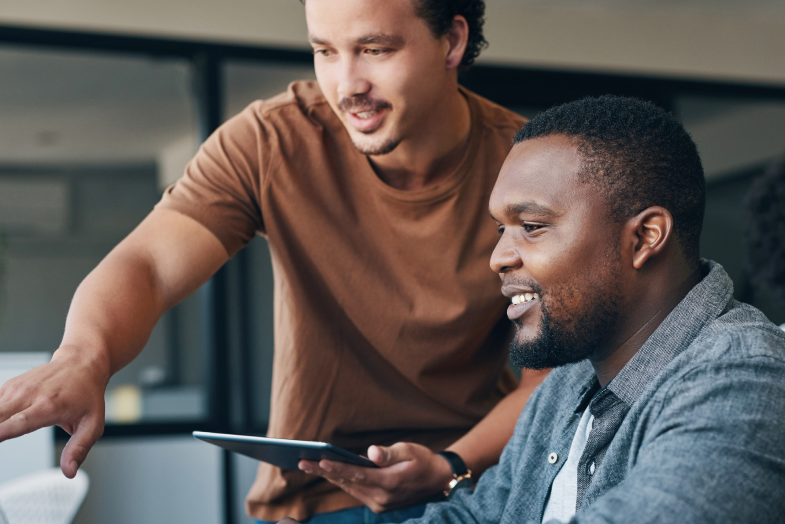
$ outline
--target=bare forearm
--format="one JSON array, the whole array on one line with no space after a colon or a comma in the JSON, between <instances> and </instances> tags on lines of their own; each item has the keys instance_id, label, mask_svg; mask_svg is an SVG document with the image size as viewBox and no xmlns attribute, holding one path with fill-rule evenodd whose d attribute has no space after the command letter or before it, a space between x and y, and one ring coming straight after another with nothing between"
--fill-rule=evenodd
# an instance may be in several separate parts
<instances>
[{"instance_id":1,"label":"bare forearm","mask_svg":"<svg viewBox=\"0 0 785 524\"><path fill-rule=\"evenodd\" d=\"M464 436L448 448L460 456L476 478L486 469L497 463L503 449L512 436L515 425L523 408L531 394L547 375L549 371L538 371L524 370L520 386L496 405L492 411Z\"/></svg>"},{"instance_id":2,"label":"bare forearm","mask_svg":"<svg viewBox=\"0 0 785 524\"><path fill-rule=\"evenodd\" d=\"M161 292L158 288L148 264L135 257L113 252L81 283L74 296L67 317L65 331L61 346L55 354L55 359L66 355L73 356L78 350L80 357L90 361L109 377L134 359L144 347L156 322L167 308Z\"/></svg>"},{"instance_id":3,"label":"bare forearm","mask_svg":"<svg viewBox=\"0 0 785 524\"><path fill-rule=\"evenodd\" d=\"M61 456L61 468L66 476L72 479L92 446L102 434L104 426L104 394L110 376L132 360L143 348L156 322L165 311L203 283L228 259L227 253L215 235L194 220L173 211L155 210L118 246L101 263L80 285L69 309L63 341L50 362L12 379L0 387L0 442L26 434L45 426L58 425L72 435Z\"/></svg>"}]
</instances>

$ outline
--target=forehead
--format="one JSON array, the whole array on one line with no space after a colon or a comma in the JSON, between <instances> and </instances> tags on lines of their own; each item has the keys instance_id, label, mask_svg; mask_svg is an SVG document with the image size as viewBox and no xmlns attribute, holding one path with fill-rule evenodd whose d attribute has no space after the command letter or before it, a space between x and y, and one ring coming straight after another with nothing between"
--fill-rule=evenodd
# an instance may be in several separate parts
<instances>
[{"instance_id":1,"label":"forehead","mask_svg":"<svg viewBox=\"0 0 785 524\"><path fill-rule=\"evenodd\" d=\"M415 10L414 0L307 0L305 4L306 19L310 38L321 40L350 40L373 34L403 35L417 29L427 28L424 20L418 16Z\"/></svg>"},{"instance_id":2,"label":"forehead","mask_svg":"<svg viewBox=\"0 0 785 524\"><path fill-rule=\"evenodd\" d=\"M599 193L588 184L580 183L578 177L582 164L582 160L576 144L565 136L553 135L527 140L515 145L504 162L490 199L491 213L499 219L516 205L527 202L547 207L560 214L580 206L586 205L605 204L599 198Z\"/></svg>"}]
</instances>

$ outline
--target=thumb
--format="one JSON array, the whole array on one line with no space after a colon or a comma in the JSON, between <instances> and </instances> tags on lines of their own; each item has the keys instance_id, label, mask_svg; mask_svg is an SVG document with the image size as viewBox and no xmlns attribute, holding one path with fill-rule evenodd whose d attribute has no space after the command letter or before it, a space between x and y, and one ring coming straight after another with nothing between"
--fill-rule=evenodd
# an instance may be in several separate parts
<instances>
[{"instance_id":1,"label":"thumb","mask_svg":"<svg viewBox=\"0 0 785 524\"><path fill-rule=\"evenodd\" d=\"M368 450L368 456L371 461L381 467L386 467L403 461L410 460L412 456L406 443L397 443L390 447L378 446L370 446Z\"/></svg>"},{"instance_id":2,"label":"thumb","mask_svg":"<svg viewBox=\"0 0 785 524\"><path fill-rule=\"evenodd\" d=\"M78 425L76 430L68 441L61 455L61 469L64 475L68 478L74 478L79 468L87 457L87 454L103 433L103 421L84 420Z\"/></svg>"}]
</instances>

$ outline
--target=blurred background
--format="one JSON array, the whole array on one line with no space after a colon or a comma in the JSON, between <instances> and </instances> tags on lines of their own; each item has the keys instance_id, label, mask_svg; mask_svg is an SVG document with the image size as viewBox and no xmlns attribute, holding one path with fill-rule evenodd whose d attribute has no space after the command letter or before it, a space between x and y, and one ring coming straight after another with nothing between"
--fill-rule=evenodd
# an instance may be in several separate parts
<instances>
[{"instance_id":1,"label":"blurred background","mask_svg":"<svg viewBox=\"0 0 785 524\"><path fill-rule=\"evenodd\" d=\"M214 128L255 99L274 96L294 80L314 78L302 6L297 0L134 0L3 0L0 4L0 368L5 354L51 352L58 347L69 302L80 280L154 207L163 189L177 179L202 139ZM785 1L766 0L487 0L486 37L491 45L460 81L472 90L529 117L553 105L587 95L618 93L651 100L678 115L697 143L706 169L708 196L701 255L721 262L734 280L736 297L760 308L776 323L785 323L785 312L765 290L750 286L742 241L741 203L751 183L785 147ZM79 523L246 522L242 502L255 474L255 463L191 439L193 429L263 435L267 424L272 356L272 273L265 240L258 238L201 290L164 316L141 356L111 380L107 394L107 430L83 466L91 479L90 491L75 521ZM47 461L54 465L67 435L60 430L48 433Z\"/></svg>"}]
</instances>

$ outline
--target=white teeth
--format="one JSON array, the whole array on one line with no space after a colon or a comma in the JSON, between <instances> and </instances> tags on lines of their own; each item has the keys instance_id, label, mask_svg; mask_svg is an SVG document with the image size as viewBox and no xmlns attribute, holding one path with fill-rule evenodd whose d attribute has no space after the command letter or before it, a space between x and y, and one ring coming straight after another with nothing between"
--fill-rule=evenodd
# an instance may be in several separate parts
<instances>
[{"instance_id":1,"label":"white teeth","mask_svg":"<svg viewBox=\"0 0 785 524\"><path fill-rule=\"evenodd\" d=\"M534 300L540 297L537 293L523 293L525 294L516 295L511 298L512 304L516 305Z\"/></svg>"},{"instance_id":2,"label":"white teeth","mask_svg":"<svg viewBox=\"0 0 785 524\"><path fill-rule=\"evenodd\" d=\"M362 119L366 119L369 118L375 114L375 112L365 111L367 112L360 112L355 115Z\"/></svg>"}]
</instances>

